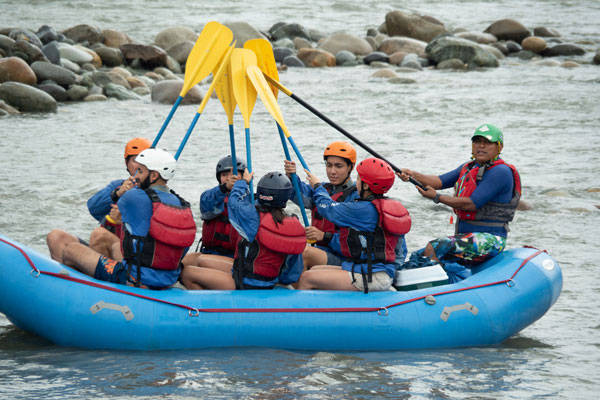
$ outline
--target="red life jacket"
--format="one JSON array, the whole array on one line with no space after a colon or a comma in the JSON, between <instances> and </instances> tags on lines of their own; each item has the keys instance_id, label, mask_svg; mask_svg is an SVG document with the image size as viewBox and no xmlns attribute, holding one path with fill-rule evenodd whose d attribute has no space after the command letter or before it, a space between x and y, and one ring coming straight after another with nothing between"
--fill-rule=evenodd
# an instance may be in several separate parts
<instances>
[{"instance_id":1,"label":"red life jacket","mask_svg":"<svg viewBox=\"0 0 600 400\"><path fill-rule=\"evenodd\" d=\"M409 214L405 207L397 200L386 198L379 198L371 201L376 208L379 215L376 229L372 232L359 231L348 227L344 227L340 228L340 242L342 254L346 257L351 259L356 263L364 263L369 260L374 263L394 263L396 258L395 249L401 236L409 232L411 225L411 219ZM367 258L360 257L364 254ZM361 236L364 238L361 242Z\"/></svg>"},{"instance_id":2,"label":"red life jacket","mask_svg":"<svg viewBox=\"0 0 600 400\"><path fill-rule=\"evenodd\" d=\"M475 211L469 211L454 209L454 211L457 215L459 220L466 220L475 225L498 226L507 226L508 222L512 221L521 195L521 183L519 174L515 166L511 164L505 163L501 158L488 165L481 167L476 165L475 161L469 162L464 164L460 172L459 177L455 185L455 195L458 197L469 197L474 191L486 171L499 165L505 165L510 168L513 176L513 197L509 203L488 202L482 207Z\"/></svg>"},{"instance_id":3,"label":"red life jacket","mask_svg":"<svg viewBox=\"0 0 600 400\"><path fill-rule=\"evenodd\" d=\"M323 232L335 233L339 228L335 226L335 224L321 216L318 211L316 206L312 208L311 225L317 228ZM357 190L355 185L351 185L343 190L338 192L331 195L331 191L333 190L333 185L330 183L328 183L323 185L330 195L331 199L337 202L344 202L351 194ZM317 242L317 244L322 245L327 245L329 241L325 241L321 242Z\"/></svg>"},{"instance_id":4,"label":"red life jacket","mask_svg":"<svg viewBox=\"0 0 600 400\"><path fill-rule=\"evenodd\" d=\"M121 243L121 247L124 259L133 264L160 270L176 270L186 249L194 243L196 231L196 225L188 202L178 196L175 192L171 191L179 200L182 206L169 205L162 203L158 195L151 189L146 189L145 192L152 202L153 210L148 234L144 236L132 235L124 228ZM134 238L141 242L141 251L135 251L133 244Z\"/></svg>"},{"instance_id":5,"label":"red life jacket","mask_svg":"<svg viewBox=\"0 0 600 400\"><path fill-rule=\"evenodd\" d=\"M294 216L286 216L282 223L276 224L271 214L267 212L260 212L260 225L255 239L252 243L241 237L236 250L233 268L234 279L236 283L236 288L244 288L243 277L251 278L266 281L270 281L278 276L287 256L293 254L302 254L306 245L305 229Z\"/></svg>"},{"instance_id":6,"label":"red life jacket","mask_svg":"<svg viewBox=\"0 0 600 400\"><path fill-rule=\"evenodd\" d=\"M228 209L227 205L228 201L228 195L224 201L224 209L222 213L214 218L203 221L202 230L202 246L209 249L227 253L231 253L235 251L236 246L239 236L238 232L233 227L229 221L228 216Z\"/></svg>"}]
</instances>

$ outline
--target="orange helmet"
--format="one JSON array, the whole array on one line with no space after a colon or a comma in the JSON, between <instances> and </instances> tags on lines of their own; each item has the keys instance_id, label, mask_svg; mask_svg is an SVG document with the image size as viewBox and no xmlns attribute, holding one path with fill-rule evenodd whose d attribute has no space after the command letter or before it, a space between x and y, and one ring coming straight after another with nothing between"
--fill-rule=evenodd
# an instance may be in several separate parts
<instances>
[{"instance_id":1,"label":"orange helmet","mask_svg":"<svg viewBox=\"0 0 600 400\"><path fill-rule=\"evenodd\" d=\"M325 160L329 156L337 156L346 159L350 161L352 165L356 165L356 151L354 147L350 143L342 141L331 142L327 147L326 146L323 156Z\"/></svg>"},{"instance_id":2,"label":"orange helmet","mask_svg":"<svg viewBox=\"0 0 600 400\"><path fill-rule=\"evenodd\" d=\"M144 138L137 137L137 138L132 139L126 144L124 154L124 158L127 160L128 157L140 154L143 151L151 147L150 141Z\"/></svg>"}]
</instances>

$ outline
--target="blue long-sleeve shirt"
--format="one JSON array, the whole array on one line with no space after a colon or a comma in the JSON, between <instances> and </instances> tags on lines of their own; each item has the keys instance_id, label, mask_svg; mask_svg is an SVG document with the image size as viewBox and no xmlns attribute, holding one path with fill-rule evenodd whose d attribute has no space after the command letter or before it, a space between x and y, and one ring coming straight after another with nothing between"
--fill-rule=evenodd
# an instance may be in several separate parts
<instances>
[{"instance_id":1,"label":"blue long-sleeve shirt","mask_svg":"<svg viewBox=\"0 0 600 400\"><path fill-rule=\"evenodd\" d=\"M260 224L260 215L255 206L251 201L248 183L244 180L238 180L234 185L230 193L228 203L229 221L243 238L250 242L255 240ZM303 265L302 254L287 255L283 266L278 277L270 281L264 281L244 278L244 282L252 286L272 286L278 283L287 284L295 282L298 280L303 270Z\"/></svg>"},{"instance_id":2,"label":"blue long-sleeve shirt","mask_svg":"<svg viewBox=\"0 0 600 400\"><path fill-rule=\"evenodd\" d=\"M225 206L225 200L227 197L228 193L222 192L219 185L214 187L203 192L200 197L200 206L201 218L204 220L209 220L214 218L223 213Z\"/></svg>"},{"instance_id":3,"label":"blue long-sleeve shirt","mask_svg":"<svg viewBox=\"0 0 600 400\"><path fill-rule=\"evenodd\" d=\"M111 198L111 194L114 190L122 185L124 181L122 178L118 180L114 180L107 185L107 186L96 193L88 199L87 203L88 209L90 213L97 221L101 222L106 215L110 213L113 202Z\"/></svg>"},{"instance_id":4,"label":"blue long-sleeve shirt","mask_svg":"<svg viewBox=\"0 0 600 400\"><path fill-rule=\"evenodd\" d=\"M323 186L319 185L314 189L313 200L317 207L318 212L325 218L339 226L352 228L359 231L373 232L377 226L379 215L376 208L371 202L367 201L343 202L341 203L333 201ZM390 277L394 277L397 266L403 262L406 255L406 243L402 235L395 249L396 255L396 261L393 263L376 263L372 264L372 272L385 271ZM368 273L368 268L367 263L361 264L356 264L352 261L342 261L342 268L349 271L353 270L358 273ZM339 236L329 244L337 251L342 251L340 250ZM364 252L361 258L367 259Z\"/></svg>"}]
</instances>

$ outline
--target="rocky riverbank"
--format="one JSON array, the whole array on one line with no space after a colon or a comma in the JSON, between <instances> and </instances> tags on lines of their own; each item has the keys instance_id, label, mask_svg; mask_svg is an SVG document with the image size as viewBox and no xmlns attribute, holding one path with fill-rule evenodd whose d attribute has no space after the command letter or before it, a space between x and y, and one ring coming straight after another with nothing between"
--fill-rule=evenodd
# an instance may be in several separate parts
<instances>
[{"instance_id":1,"label":"rocky riverbank","mask_svg":"<svg viewBox=\"0 0 600 400\"><path fill-rule=\"evenodd\" d=\"M60 32L45 24L36 31L22 28L0 28L0 116L22 112L55 112L60 104L78 101L95 101L140 99L149 95L154 102L173 104L183 84L185 63L198 35L193 29L180 26L165 29L157 34L152 44L139 43L123 32L86 25L78 25ZM267 38L273 45L275 58L281 69L292 67L323 67L367 65L376 69L372 77L387 79L392 83L415 83L414 79L402 76L407 72L417 72L426 68L435 69L469 70L500 67L507 56L524 63L570 68L586 63L600 64L600 49L590 48L594 43L572 43L550 27L526 27L513 19L504 19L494 22L482 32L459 29L448 31L443 22L431 17L393 11L388 13L378 28L369 28L362 37L339 32L328 35L295 23L277 23L264 32L244 22L225 23L233 31L239 47L248 39ZM184 103L200 103L203 92L195 86L185 97Z\"/></svg>"}]
</instances>

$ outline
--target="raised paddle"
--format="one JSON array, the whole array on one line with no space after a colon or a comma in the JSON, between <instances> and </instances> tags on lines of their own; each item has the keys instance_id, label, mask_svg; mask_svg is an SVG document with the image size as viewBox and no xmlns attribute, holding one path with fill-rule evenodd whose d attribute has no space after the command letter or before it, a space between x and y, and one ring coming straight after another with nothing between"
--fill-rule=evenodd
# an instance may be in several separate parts
<instances>
[{"instance_id":1,"label":"raised paddle","mask_svg":"<svg viewBox=\"0 0 600 400\"><path fill-rule=\"evenodd\" d=\"M231 58L228 58L226 69L217 82L215 87L215 91L227 115L228 122L231 153L232 161L232 171L233 175L238 175L237 167L237 163L235 145L234 128L233 124L234 120L234 114L237 104L233 91Z\"/></svg>"},{"instance_id":2,"label":"raised paddle","mask_svg":"<svg viewBox=\"0 0 600 400\"><path fill-rule=\"evenodd\" d=\"M253 39L248 41L244 44L244 48L251 49L257 55L258 65L263 74L268 74L278 78L278 73L275 60L273 54L271 44L265 39ZM268 97L268 93L264 95L263 91L270 91L276 100L278 92L277 88L273 86L269 86L263 77L255 78L251 80L261 98ZM308 227L309 223L302 195L298 181L297 175L293 172L291 178L297 198L303 220L305 226ZM286 160L292 161L282 128L277 121L276 123ZM249 73L256 74L254 69ZM258 88L254 81L257 80Z\"/></svg>"},{"instance_id":3,"label":"raised paddle","mask_svg":"<svg viewBox=\"0 0 600 400\"><path fill-rule=\"evenodd\" d=\"M235 41L229 48L223 56L218 67L213 76L213 80L202 101L184 137L181 142L179 147L174 157L177 161L186 144L197 122L207 103L210 98L212 93L218 82L224 74L230 61L230 57L235 47Z\"/></svg>"},{"instance_id":4,"label":"raised paddle","mask_svg":"<svg viewBox=\"0 0 600 400\"><path fill-rule=\"evenodd\" d=\"M215 21L212 21L207 23L198 38L187 59L185 68L184 83L179 95L153 142L151 147L155 148L163 134L166 128L184 97L191 88L208 76L222 58L233 39L233 34L231 30L225 26Z\"/></svg>"},{"instance_id":5,"label":"raised paddle","mask_svg":"<svg viewBox=\"0 0 600 400\"><path fill-rule=\"evenodd\" d=\"M268 82L276 86L280 90L306 108L318 117L360 146L372 155L385 161L391 166L394 171L398 172L402 172L402 170L373 149L351 134L303 100L294 94L277 80L268 75L264 75ZM420 188L425 189L424 185L410 176L409 181Z\"/></svg>"},{"instance_id":6,"label":"raised paddle","mask_svg":"<svg viewBox=\"0 0 600 400\"><path fill-rule=\"evenodd\" d=\"M257 93L254 87L246 76L246 70L248 66L257 66L257 58L253 51L246 49L235 49L231 56L232 79L234 96L244 119L246 146L246 159L249 172L252 172L251 146L250 141L250 117L256 101ZM252 203L254 203L254 196L252 180L249 183L250 194Z\"/></svg>"}]
</instances>

